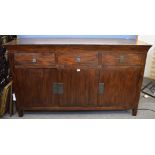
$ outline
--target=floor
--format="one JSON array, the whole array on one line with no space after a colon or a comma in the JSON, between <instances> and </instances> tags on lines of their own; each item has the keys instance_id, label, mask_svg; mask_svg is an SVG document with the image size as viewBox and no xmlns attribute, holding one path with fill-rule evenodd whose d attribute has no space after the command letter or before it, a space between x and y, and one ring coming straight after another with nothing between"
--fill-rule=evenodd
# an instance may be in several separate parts
<instances>
[{"instance_id":1,"label":"floor","mask_svg":"<svg viewBox=\"0 0 155 155\"><path fill-rule=\"evenodd\" d=\"M152 109L151 110L139 110L137 116L133 116L131 115L131 111L94 111L88 112L90 111L82 112L26 112L24 113L24 117L21 118L24 119L154 119L155 117L155 103L155 99L150 97L146 99L146 98L143 97L143 94L141 94L140 100L139 109ZM20 119L16 113L14 116L10 117L7 115L4 116L4 119ZM144 79L143 85L147 84L149 81L148 79ZM154 112L152 111L150 111L153 110L154 110Z\"/></svg>"}]
</instances>

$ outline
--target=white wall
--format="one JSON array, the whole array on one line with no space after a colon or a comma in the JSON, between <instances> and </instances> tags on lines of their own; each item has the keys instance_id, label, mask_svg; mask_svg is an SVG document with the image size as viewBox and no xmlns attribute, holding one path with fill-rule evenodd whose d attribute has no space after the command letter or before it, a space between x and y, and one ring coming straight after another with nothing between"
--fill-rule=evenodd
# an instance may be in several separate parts
<instances>
[{"instance_id":1,"label":"white wall","mask_svg":"<svg viewBox=\"0 0 155 155\"><path fill-rule=\"evenodd\" d=\"M154 43L155 45L155 35L138 35L138 40L140 40L153 45Z\"/></svg>"},{"instance_id":2,"label":"white wall","mask_svg":"<svg viewBox=\"0 0 155 155\"><path fill-rule=\"evenodd\" d=\"M19 35L16 37L21 38L116 38L131 39L136 39L136 35Z\"/></svg>"},{"instance_id":3,"label":"white wall","mask_svg":"<svg viewBox=\"0 0 155 155\"><path fill-rule=\"evenodd\" d=\"M143 41L149 44L152 44L153 46L148 52L146 63L144 75L146 77L150 77L150 73L152 64L153 53L155 53L155 35L139 35L138 38L138 40Z\"/></svg>"}]
</instances>

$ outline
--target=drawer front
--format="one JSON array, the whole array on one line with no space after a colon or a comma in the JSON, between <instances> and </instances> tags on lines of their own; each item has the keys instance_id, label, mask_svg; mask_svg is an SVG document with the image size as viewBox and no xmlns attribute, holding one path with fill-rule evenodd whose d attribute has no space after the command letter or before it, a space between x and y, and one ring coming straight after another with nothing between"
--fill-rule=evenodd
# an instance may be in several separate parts
<instances>
[{"instance_id":1,"label":"drawer front","mask_svg":"<svg viewBox=\"0 0 155 155\"><path fill-rule=\"evenodd\" d=\"M89 53L81 52L76 52L72 51L74 52L67 52L63 53L58 56L58 63L61 65L84 65L93 66L98 64L98 52L89 52L91 53L87 52Z\"/></svg>"},{"instance_id":2,"label":"drawer front","mask_svg":"<svg viewBox=\"0 0 155 155\"><path fill-rule=\"evenodd\" d=\"M40 66L44 67L53 65L55 64L55 54L53 53L15 53L15 65L18 66L28 66L32 67L30 66L35 67Z\"/></svg>"},{"instance_id":3,"label":"drawer front","mask_svg":"<svg viewBox=\"0 0 155 155\"><path fill-rule=\"evenodd\" d=\"M110 53L102 53L102 64L105 65L144 65L145 61L145 59L143 55L142 54L134 53L112 53L108 52Z\"/></svg>"}]
</instances>

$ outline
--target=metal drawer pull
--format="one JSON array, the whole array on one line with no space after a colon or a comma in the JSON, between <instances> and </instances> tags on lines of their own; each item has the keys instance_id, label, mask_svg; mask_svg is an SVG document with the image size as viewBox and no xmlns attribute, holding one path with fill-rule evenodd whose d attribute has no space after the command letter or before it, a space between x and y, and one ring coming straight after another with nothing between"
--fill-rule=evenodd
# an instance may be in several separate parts
<instances>
[{"instance_id":1,"label":"metal drawer pull","mask_svg":"<svg viewBox=\"0 0 155 155\"><path fill-rule=\"evenodd\" d=\"M117 58L119 61L119 63L124 63L125 61L125 56L122 55L118 58Z\"/></svg>"},{"instance_id":2,"label":"metal drawer pull","mask_svg":"<svg viewBox=\"0 0 155 155\"><path fill-rule=\"evenodd\" d=\"M36 57L35 59L34 57L32 60L32 63L36 63L37 61Z\"/></svg>"},{"instance_id":3,"label":"metal drawer pull","mask_svg":"<svg viewBox=\"0 0 155 155\"><path fill-rule=\"evenodd\" d=\"M80 56L77 56L75 59L75 61L79 63L81 60Z\"/></svg>"}]
</instances>

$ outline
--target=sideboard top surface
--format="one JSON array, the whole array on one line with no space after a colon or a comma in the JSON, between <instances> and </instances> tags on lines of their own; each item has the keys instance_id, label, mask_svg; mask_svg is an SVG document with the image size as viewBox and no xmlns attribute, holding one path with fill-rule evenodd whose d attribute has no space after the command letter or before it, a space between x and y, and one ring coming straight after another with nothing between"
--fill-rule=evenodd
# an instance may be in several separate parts
<instances>
[{"instance_id":1,"label":"sideboard top surface","mask_svg":"<svg viewBox=\"0 0 155 155\"><path fill-rule=\"evenodd\" d=\"M144 42L135 40L127 39L105 39L100 38L96 39L92 38L94 39L65 39L67 38L61 39L38 39L27 38L25 39L20 39L14 40L4 45L4 46L8 47L6 46L23 45L126 45L147 46L151 46Z\"/></svg>"}]
</instances>

